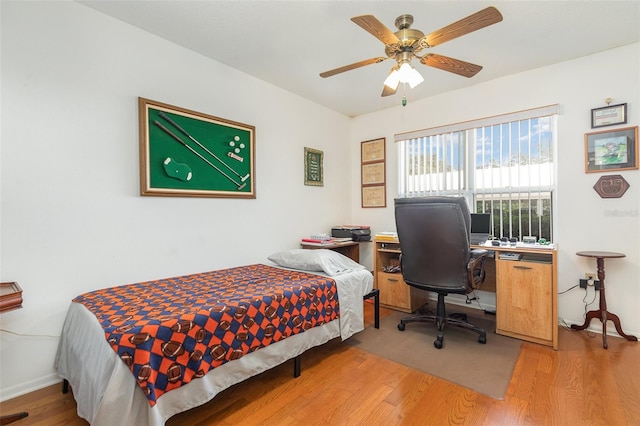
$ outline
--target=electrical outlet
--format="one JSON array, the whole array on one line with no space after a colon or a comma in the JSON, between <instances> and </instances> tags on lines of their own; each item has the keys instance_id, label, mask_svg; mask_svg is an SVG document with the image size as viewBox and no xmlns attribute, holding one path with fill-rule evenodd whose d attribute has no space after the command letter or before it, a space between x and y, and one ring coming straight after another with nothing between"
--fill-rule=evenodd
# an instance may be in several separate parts
<instances>
[{"instance_id":1,"label":"electrical outlet","mask_svg":"<svg viewBox=\"0 0 640 426\"><path fill-rule=\"evenodd\" d=\"M596 281L596 275L595 273L591 273L587 272L586 274L585 272L585 279L587 280L591 280Z\"/></svg>"},{"instance_id":2,"label":"electrical outlet","mask_svg":"<svg viewBox=\"0 0 640 426\"><path fill-rule=\"evenodd\" d=\"M584 288L585 289L588 287L594 287L596 291L600 289L600 281L596 280L593 280L593 284L589 285L589 280L585 279L581 279L580 278L579 283L580 288Z\"/></svg>"}]
</instances>

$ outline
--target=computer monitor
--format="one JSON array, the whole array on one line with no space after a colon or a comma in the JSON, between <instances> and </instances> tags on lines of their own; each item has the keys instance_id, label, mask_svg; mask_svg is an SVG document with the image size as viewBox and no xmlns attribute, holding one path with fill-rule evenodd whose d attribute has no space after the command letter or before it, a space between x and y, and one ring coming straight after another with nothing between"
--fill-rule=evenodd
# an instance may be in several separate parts
<instances>
[{"instance_id":1,"label":"computer monitor","mask_svg":"<svg viewBox=\"0 0 640 426\"><path fill-rule=\"evenodd\" d=\"M488 239L491 234L491 214L481 213L471 213L471 225L470 240L471 244L484 244Z\"/></svg>"},{"instance_id":2,"label":"computer monitor","mask_svg":"<svg viewBox=\"0 0 640 426\"><path fill-rule=\"evenodd\" d=\"M471 233L475 233L490 234L491 232L491 214L477 213L471 213Z\"/></svg>"}]
</instances>

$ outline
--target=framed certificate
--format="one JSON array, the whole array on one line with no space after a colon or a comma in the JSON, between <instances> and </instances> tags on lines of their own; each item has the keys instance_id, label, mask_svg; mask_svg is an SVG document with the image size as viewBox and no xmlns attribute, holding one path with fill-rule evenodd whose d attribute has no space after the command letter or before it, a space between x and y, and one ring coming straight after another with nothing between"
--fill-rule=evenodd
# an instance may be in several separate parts
<instances>
[{"instance_id":1,"label":"framed certificate","mask_svg":"<svg viewBox=\"0 0 640 426\"><path fill-rule=\"evenodd\" d=\"M627 103L598 108L591 110L591 128L597 128L601 127L627 123Z\"/></svg>"},{"instance_id":2,"label":"framed certificate","mask_svg":"<svg viewBox=\"0 0 640 426\"><path fill-rule=\"evenodd\" d=\"M375 184L385 184L385 162L377 162L379 163L366 164L362 165L362 185Z\"/></svg>"},{"instance_id":3,"label":"framed certificate","mask_svg":"<svg viewBox=\"0 0 640 426\"><path fill-rule=\"evenodd\" d=\"M379 186L370 186L362 187L362 208L381 207L386 207L386 188L383 184Z\"/></svg>"},{"instance_id":4,"label":"framed certificate","mask_svg":"<svg viewBox=\"0 0 640 426\"><path fill-rule=\"evenodd\" d=\"M372 140L361 142L361 186L362 208L373 208L386 207L386 161L385 159L386 141L385 137Z\"/></svg>"},{"instance_id":5,"label":"framed certificate","mask_svg":"<svg viewBox=\"0 0 640 426\"><path fill-rule=\"evenodd\" d=\"M362 163L381 161L385 161L385 138L375 139L376 140L366 141L361 143L361 157Z\"/></svg>"}]
</instances>

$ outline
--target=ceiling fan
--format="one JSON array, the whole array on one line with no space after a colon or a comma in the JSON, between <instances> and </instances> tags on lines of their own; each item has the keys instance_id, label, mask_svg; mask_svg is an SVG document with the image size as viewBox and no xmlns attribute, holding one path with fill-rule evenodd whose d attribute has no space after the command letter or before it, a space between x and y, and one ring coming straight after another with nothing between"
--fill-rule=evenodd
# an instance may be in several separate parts
<instances>
[{"instance_id":1,"label":"ceiling fan","mask_svg":"<svg viewBox=\"0 0 640 426\"><path fill-rule=\"evenodd\" d=\"M394 95L400 82L409 84L411 88L421 83L424 79L411 65L412 58L417 58L422 64L460 75L469 78L477 74L483 68L478 65L434 53L418 54L422 50L433 47L496 23L502 21L503 17L495 7L488 7L469 16L444 27L425 36L423 32L410 28L413 22L413 16L408 14L401 15L394 22L399 31L393 32L372 15L357 16L350 19L355 23L384 43L386 57L381 56L365 60L320 73L321 77L326 78L344 72L368 65L378 63L388 59L395 59L397 63L391 70L385 81L381 96Z\"/></svg>"}]
</instances>

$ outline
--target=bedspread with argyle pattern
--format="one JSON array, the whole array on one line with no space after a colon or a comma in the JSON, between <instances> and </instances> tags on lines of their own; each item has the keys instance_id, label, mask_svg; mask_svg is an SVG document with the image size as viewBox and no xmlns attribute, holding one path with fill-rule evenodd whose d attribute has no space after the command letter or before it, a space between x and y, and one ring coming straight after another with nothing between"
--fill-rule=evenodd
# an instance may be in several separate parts
<instances>
[{"instance_id":1,"label":"bedspread with argyle pattern","mask_svg":"<svg viewBox=\"0 0 640 426\"><path fill-rule=\"evenodd\" d=\"M296 271L282 269L260 264L251 265L102 289L78 296L73 300L86 306L97 318L104 330L108 343L130 369L152 406L162 394L205 375L211 369L310 328L324 324L339 317L339 302L335 281L327 277Z\"/></svg>"}]
</instances>

